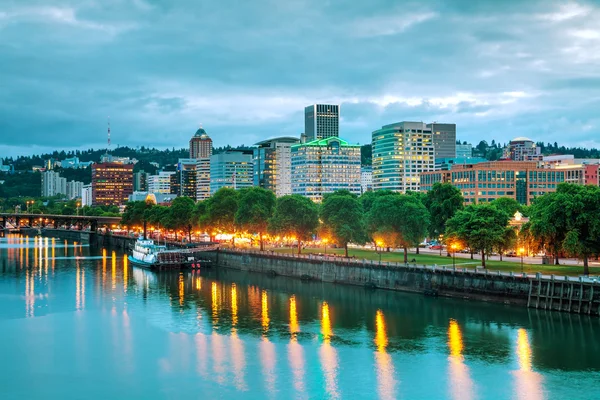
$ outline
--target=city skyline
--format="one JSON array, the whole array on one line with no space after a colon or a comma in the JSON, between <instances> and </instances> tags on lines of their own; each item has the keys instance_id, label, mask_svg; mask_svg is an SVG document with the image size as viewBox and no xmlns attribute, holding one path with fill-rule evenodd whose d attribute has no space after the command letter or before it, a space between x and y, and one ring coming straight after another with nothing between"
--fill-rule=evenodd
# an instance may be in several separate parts
<instances>
[{"instance_id":1,"label":"city skyline","mask_svg":"<svg viewBox=\"0 0 600 400\"><path fill-rule=\"evenodd\" d=\"M13 3L0 11L0 31L5 39L0 61L5 66L0 77L5 84L0 103L1 156L33 155L58 148L67 150L106 146L106 119L110 114L112 145L183 147L200 122L208 128L216 146L250 144L272 137L300 135L304 130L304 106L317 103L340 104L340 136L352 143L369 143L371 131L398 121L449 122L457 124L457 139L471 142L494 139L505 143L518 136L581 147L599 147L597 110L600 102L589 91L599 85L597 50L600 46L600 31L593 23L600 10L593 2L529 2L512 8L512 2L452 2L430 1L392 6L379 2L341 7L309 1L289 2L274 9L267 1L235 7L206 3L175 6L142 0L105 4L61 0L48 7L41 2ZM325 57L306 57L309 51L317 51ZM198 18L204 22L201 30L196 29Z\"/></svg>"}]
</instances>

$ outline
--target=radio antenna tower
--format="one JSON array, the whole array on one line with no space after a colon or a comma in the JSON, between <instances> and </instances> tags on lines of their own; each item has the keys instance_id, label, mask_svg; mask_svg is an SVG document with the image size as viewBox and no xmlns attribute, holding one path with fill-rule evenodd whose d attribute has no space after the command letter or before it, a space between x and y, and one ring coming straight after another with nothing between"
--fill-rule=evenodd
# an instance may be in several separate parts
<instances>
[{"instance_id":1,"label":"radio antenna tower","mask_svg":"<svg viewBox=\"0 0 600 400\"><path fill-rule=\"evenodd\" d=\"M110 131L110 116L107 117L108 125L108 143L107 154L110 149L111 144Z\"/></svg>"}]
</instances>

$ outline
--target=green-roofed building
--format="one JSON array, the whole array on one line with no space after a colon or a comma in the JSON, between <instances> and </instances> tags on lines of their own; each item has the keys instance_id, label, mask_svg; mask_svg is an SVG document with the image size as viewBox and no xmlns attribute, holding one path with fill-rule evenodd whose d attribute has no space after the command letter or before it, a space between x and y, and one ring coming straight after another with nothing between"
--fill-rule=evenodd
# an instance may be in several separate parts
<instances>
[{"instance_id":1,"label":"green-roofed building","mask_svg":"<svg viewBox=\"0 0 600 400\"><path fill-rule=\"evenodd\" d=\"M361 190L361 162L360 145L353 145L344 140L337 137L330 137L301 144L293 145L291 149L292 169L292 193L307 197L314 201L321 201L323 194L333 192L337 190L344 189L360 196Z\"/></svg>"}]
</instances>

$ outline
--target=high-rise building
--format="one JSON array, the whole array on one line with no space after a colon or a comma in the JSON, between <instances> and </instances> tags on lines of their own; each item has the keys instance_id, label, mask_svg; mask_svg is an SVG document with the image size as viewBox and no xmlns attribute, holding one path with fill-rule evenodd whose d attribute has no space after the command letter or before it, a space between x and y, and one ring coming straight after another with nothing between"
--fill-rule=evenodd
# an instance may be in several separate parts
<instances>
[{"instance_id":1,"label":"high-rise building","mask_svg":"<svg viewBox=\"0 0 600 400\"><path fill-rule=\"evenodd\" d=\"M439 123L435 122L426 125L431 131L433 139L435 158L456 158L456 124L446 123Z\"/></svg>"},{"instance_id":2,"label":"high-rise building","mask_svg":"<svg viewBox=\"0 0 600 400\"><path fill-rule=\"evenodd\" d=\"M82 190L81 195L82 201L81 206L91 206L93 202L92 191L92 184L82 185Z\"/></svg>"},{"instance_id":3,"label":"high-rise building","mask_svg":"<svg viewBox=\"0 0 600 400\"><path fill-rule=\"evenodd\" d=\"M305 133L307 137L307 142L332 137L339 137L339 105L319 104L316 104L305 107Z\"/></svg>"},{"instance_id":4,"label":"high-rise building","mask_svg":"<svg viewBox=\"0 0 600 400\"><path fill-rule=\"evenodd\" d=\"M212 155L210 158L210 191L211 195L221 188L226 187L240 189L253 186L253 168L252 153L247 151L225 151L227 152Z\"/></svg>"},{"instance_id":5,"label":"high-rise building","mask_svg":"<svg viewBox=\"0 0 600 400\"><path fill-rule=\"evenodd\" d=\"M256 143L253 152L254 180L254 186L258 186L274 192L277 197L291 194L291 146L300 143L300 139L292 137L280 137Z\"/></svg>"},{"instance_id":6,"label":"high-rise building","mask_svg":"<svg viewBox=\"0 0 600 400\"><path fill-rule=\"evenodd\" d=\"M190 139L189 144L189 151L190 159L209 158L212 154L212 139L208 135L204 129L201 126L196 132L194 136Z\"/></svg>"},{"instance_id":7,"label":"high-rise building","mask_svg":"<svg viewBox=\"0 0 600 400\"><path fill-rule=\"evenodd\" d=\"M83 188L83 182L75 181L68 181L66 186L66 190L67 198L71 200L74 199L78 198L81 196Z\"/></svg>"},{"instance_id":8,"label":"high-rise building","mask_svg":"<svg viewBox=\"0 0 600 400\"><path fill-rule=\"evenodd\" d=\"M42 173L42 188L41 193L43 197L50 197L58 195L67 195L67 182L66 178L60 177L59 173L52 171L47 171Z\"/></svg>"},{"instance_id":9,"label":"high-rise building","mask_svg":"<svg viewBox=\"0 0 600 400\"><path fill-rule=\"evenodd\" d=\"M177 167L177 179L179 187L179 191L178 195L193 198L191 199L196 200L197 190L197 173L196 169L197 165L197 160L192 158L188 159L179 159Z\"/></svg>"},{"instance_id":10,"label":"high-rise building","mask_svg":"<svg viewBox=\"0 0 600 400\"><path fill-rule=\"evenodd\" d=\"M128 197L133 193L133 164L111 163L99 163L92 165L92 201L93 205L121 205L128 201Z\"/></svg>"},{"instance_id":11,"label":"high-rise building","mask_svg":"<svg viewBox=\"0 0 600 400\"><path fill-rule=\"evenodd\" d=\"M550 168L539 167L537 162L530 161L524 162L500 161L471 164L454 164L449 171L422 172L420 179L422 192L430 190L436 182L449 183L461 190L465 204L469 204L490 202L500 197L510 197L522 204L530 205L533 199L546 193L555 191L559 183L585 184L585 165L567 165Z\"/></svg>"},{"instance_id":12,"label":"high-rise building","mask_svg":"<svg viewBox=\"0 0 600 400\"><path fill-rule=\"evenodd\" d=\"M359 195L361 191L361 162L360 145L352 145L336 136L312 141L307 143L292 145L291 150L292 177L291 181L292 193L307 197L314 201L321 201L324 194L344 189Z\"/></svg>"},{"instance_id":13,"label":"high-rise building","mask_svg":"<svg viewBox=\"0 0 600 400\"><path fill-rule=\"evenodd\" d=\"M210 189L210 156L205 158L198 158L196 165L196 198L198 201L205 200L209 198L211 194Z\"/></svg>"},{"instance_id":14,"label":"high-rise building","mask_svg":"<svg viewBox=\"0 0 600 400\"><path fill-rule=\"evenodd\" d=\"M148 180L149 174L141 170L141 171L134 173L134 181L133 185L134 187L134 191L141 192L149 191L148 190Z\"/></svg>"},{"instance_id":15,"label":"high-rise building","mask_svg":"<svg viewBox=\"0 0 600 400\"><path fill-rule=\"evenodd\" d=\"M419 174L425 171L433 171L435 167L434 147L431 129L421 122L404 122L386 125L372 133L372 156L373 178L373 190L387 189L398 192L419 191Z\"/></svg>"},{"instance_id":16,"label":"high-rise building","mask_svg":"<svg viewBox=\"0 0 600 400\"><path fill-rule=\"evenodd\" d=\"M457 144L456 147L456 158L468 158L473 157L473 146L470 144Z\"/></svg>"},{"instance_id":17,"label":"high-rise building","mask_svg":"<svg viewBox=\"0 0 600 400\"><path fill-rule=\"evenodd\" d=\"M514 161L540 161L544 158L541 153L541 148L536 145L531 139L524 137L518 137L512 140L511 140L509 144L505 149L503 158L510 159Z\"/></svg>"},{"instance_id":18,"label":"high-rise building","mask_svg":"<svg viewBox=\"0 0 600 400\"><path fill-rule=\"evenodd\" d=\"M175 171L160 171L155 175L149 175L147 183L147 192L157 194L157 193L164 194L171 194L171 176L175 174Z\"/></svg>"},{"instance_id":19,"label":"high-rise building","mask_svg":"<svg viewBox=\"0 0 600 400\"><path fill-rule=\"evenodd\" d=\"M370 166L362 166L361 169L361 193L365 193L365 192L373 190L373 182L372 167Z\"/></svg>"}]
</instances>

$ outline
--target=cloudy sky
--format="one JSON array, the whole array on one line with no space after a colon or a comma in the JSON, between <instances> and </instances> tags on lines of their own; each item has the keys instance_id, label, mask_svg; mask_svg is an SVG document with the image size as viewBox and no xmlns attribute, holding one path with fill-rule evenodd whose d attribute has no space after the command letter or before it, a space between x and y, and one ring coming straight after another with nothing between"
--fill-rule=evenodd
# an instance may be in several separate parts
<instances>
[{"instance_id":1,"label":"cloudy sky","mask_svg":"<svg viewBox=\"0 0 600 400\"><path fill-rule=\"evenodd\" d=\"M459 139L475 142L484 139L504 142L516 136L580 146L600 146L600 1L444 0L419 1L255 0L179 0L1 0L0 5L0 156L28 154L59 148L71 149L105 146L107 115L111 120L113 145L183 147L201 123L217 145L252 144L267 137L298 134L304 130L303 107L316 101L341 104L341 136L353 142L369 143L372 131L385 124L404 120L456 122Z\"/></svg>"}]
</instances>

